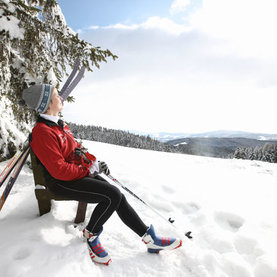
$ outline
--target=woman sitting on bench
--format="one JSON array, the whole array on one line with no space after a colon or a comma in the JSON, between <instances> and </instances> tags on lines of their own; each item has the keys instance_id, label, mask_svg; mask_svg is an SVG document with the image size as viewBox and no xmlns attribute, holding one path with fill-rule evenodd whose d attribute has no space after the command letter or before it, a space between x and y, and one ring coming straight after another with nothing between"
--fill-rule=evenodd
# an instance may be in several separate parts
<instances>
[{"instance_id":1,"label":"woman sitting on bench","mask_svg":"<svg viewBox=\"0 0 277 277\"><path fill-rule=\"evenodd\" d=\"M147 246L148 252L153 253L158 253L162 250L171 250L180 247L182 243L181 239L169 238L164 238L156 236L153 226L148 227L141 219L136 212L130 205L119 189L105 180L99 174L103 173L109 175L110 171L106 163L102 161L98 161L96 157L88 152L84 152L80 144L76 142L69 128L58 116L63 108L62 98L59 95L55 87L47 84L31 86L23 91L23 98L26 104L40 114L36 124L32 132L31 148L44 167L44 177L48 188L53 194L70 199L90 203L98 203L92 213L89 221L83 232L84 237L86 238L91 257L94 262L100 263L108 265L111 259L107 252L100 243L99 236L103 230L103 226L115 210L122 221L138 235Z\"/></svg>"}]
</instances>

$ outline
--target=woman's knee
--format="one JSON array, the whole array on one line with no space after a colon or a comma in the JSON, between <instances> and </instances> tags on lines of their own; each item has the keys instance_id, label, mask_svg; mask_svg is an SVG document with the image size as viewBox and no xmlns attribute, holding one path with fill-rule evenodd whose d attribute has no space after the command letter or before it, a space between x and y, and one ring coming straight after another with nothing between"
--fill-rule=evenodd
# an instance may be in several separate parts
<instances>
[{"instance_id":1,"label":"woman's knee","mask_svg":"<svg viewBox=\"0 0 277 277\"><path fill-rule=\"evenodd\" d=\"M122 195L123 196L120 190L116 187L112 185L109 191L109 196L112 201L115 205L116 206L118 206L120 203L122 199Z\"/></svg>"}]
</instances>

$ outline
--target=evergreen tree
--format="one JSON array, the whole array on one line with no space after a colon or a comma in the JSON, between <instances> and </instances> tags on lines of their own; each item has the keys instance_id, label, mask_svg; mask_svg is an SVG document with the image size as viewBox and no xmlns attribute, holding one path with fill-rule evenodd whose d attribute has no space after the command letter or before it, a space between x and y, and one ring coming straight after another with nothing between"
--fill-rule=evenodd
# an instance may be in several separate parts
<instances>
[{"instance_id":1,"label":"evergreen tree","mask_svg":"<svg viewBox=\"0 0 277 277\"><path fill-rule=\"evenodd\" d=\"M266 162L277 163L277 144L266 143L264 146L256 146L255 148L251 147L245 148L237 148L233 156L235 158L239 159L258 160L264 161Z\"/></svg>"},{"instance_id":2,"label":"evergreen tree","mask_svg":"<svg viewBox=\"0 0 277 277\"><path fill-rule=\"evenodd\" d=\"M128 147L145 149L149 149L157 151L174 152L179 152L177 148L173 146L163 143L151 138L150 136L143 136L130 133L125 131L119 130L110 129L97 126L89 125L89 126L74 124L76 123L68 123L69 126L74 136L79 139L92 140L107 143L119 145Z\"/></svg>"},{"instance_id":3,"label":"evergreen tree","mask_svg":"<svg viewBox=\"0 0 277 277\"><path fill-rule=\"evenodd\" d=\"M86 66L87 70L91 71L94 67L99 68L100 62L106 62L107 57L117 58L108 50L102 50L98 47L94 47L89 43L82 40L67 25L65 19L56 0L0 0L0 99L1 103L0 107L1 121L5 118L11 118L11 125L7 126L1 122L0 131L0 156L10 156L20 141L16 141L13 136L9 135L17 129L19 133L28 131L34 118L34 113L24 110L18 106L18 101L21 96L23 89L35 83L47 83L58 86L60 82L66 73L66 69L69 64L71 67L78 56L81 60L82 64Z\"/></svg>"}]
</instances>

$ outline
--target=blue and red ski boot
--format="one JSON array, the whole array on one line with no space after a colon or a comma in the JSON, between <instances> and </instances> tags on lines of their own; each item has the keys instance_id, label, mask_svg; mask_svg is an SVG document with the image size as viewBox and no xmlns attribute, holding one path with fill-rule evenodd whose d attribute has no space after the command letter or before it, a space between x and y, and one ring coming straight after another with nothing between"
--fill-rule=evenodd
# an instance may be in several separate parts
<instances>
[{"instance_id":1,"label":"blue and red ski boot","mask_svg":"<svg viewBox=\"0 0 277 277\"><path fill-rule=\"evenodd\" d=\"M174 238L156 236L155 231L153 225L151 225L150 228L148 228L147 232L143 235L142 240L146 245L149 253L158 253L162 250L172 250L182 246L182 240Z\"/></svg>"},{"instance_id":2,"label":"blue and red ski boot","mask_svg":"<svg viewBox=\"0 0 277 277\"><path fill-rule=\"evenodd\" d=\"M111 261L111 259L109 255L105 250L101 244L100 240L99 239L99 235L102 233L103 229L103 228L97 233L92 233L86 229L83 230L83 235L87 240L88 249L91 257L92 261L97 263L102 264L108 265Z\"/></svg>"}]
</instances>

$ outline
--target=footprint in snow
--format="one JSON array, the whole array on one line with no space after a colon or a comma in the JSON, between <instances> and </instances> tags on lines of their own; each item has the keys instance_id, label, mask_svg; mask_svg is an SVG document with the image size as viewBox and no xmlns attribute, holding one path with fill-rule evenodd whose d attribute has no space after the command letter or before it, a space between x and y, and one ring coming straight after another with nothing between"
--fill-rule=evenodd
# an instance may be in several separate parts
<instances>
[{"instance_id":1,"label":"footprint in snow","mask_svg":"<svg viewBox=\"0 0 277 277\"><path fill-rule=\"evenodd\" d=\"M162 188L164 191L164 192L172 194L175 192L173 188L169 186L164 186L166 185L162 186Z\"/></svg>"},{"instance_id":2,"label":"footprint in snow","mask_svg":"<svg viewBox=\"0 0 277 277\"><path fill-rule=\"evenodd\" d=\"M248 257L249 261L251 258L251 262L254 263L258 257L263 255L264 253L263 249L260 246L258 241L254 236L252 237L248 235L238 235L235 237L234 244L234 245L238 252L246 257Z\"/></svg>"},{"instance_id":3,"label":"footprint in snow","mask_svg":"<svg viewBox=\"0 0 277 277\"><path fill-rule=\"evenodd\" d=\"M22 260L28 258L32 253L31 249L27 248L22 248L20 249L15 253L14 258L16 260Z\"/></svg>"},{"instance_id":4,"label":"footprint in snow","mask_svg":"<svg viewBox=\"0 0 277 277\"><path fill-rule=\"evenodd\" d=\"M214 218L215 220L219 225L221 227L224 229L234 232L238 231L242 226L244 224L244 220L241 216L231 213L225 212L219 211L221 212L215 212L214 214Z\"/></svg>"},{"instance_id":5,"label":"footprint in snow","mask_svg":"<svg viewBox=\"0 0 277 277\"><path fill-rule=\"evenodd\" d=\"M201 208L197 203L193 202L189 202L183 203L179 201L174 201L176 202L173 202L177 207L183 211L183 213L188 214L192 214L198 212Z\"/></svg>"}]
</instances>

